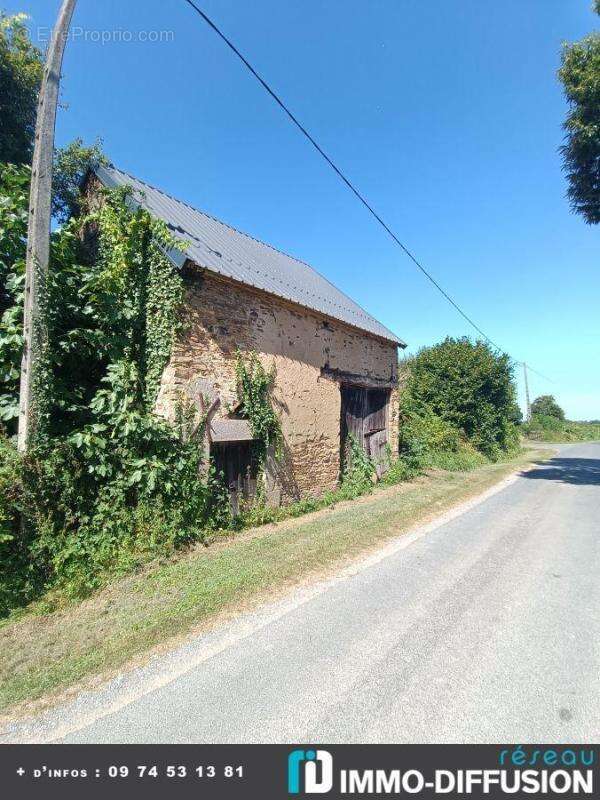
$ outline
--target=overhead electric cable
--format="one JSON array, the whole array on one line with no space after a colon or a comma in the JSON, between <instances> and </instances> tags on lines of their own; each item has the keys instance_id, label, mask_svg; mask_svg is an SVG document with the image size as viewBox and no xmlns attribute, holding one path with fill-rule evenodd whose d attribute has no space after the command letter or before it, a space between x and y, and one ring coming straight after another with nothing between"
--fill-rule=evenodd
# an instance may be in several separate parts
<instances>
[{"instance_id":1,"label":"overhead electric cable","mask_svg":"<svg viewBox=\"0 0 600 800\"><path fill-rule=\"evenodd\" d=\"M528 369L539 377L551 383L555 383L555 381L533 368L527 362L527 367ZM524 362L518 362L522 364Z\"/></svg>"},{"instance_id":2,"label":"overhead electric cable","mask_svg":"<svg viewBox=\"0 0 600 800\"><path fill-rule=\"evenodd\" d=\"M380 225L416 266L463 318L491 345L500 352L506 352L486 334L446 291L385 222L379 214L350 180L346 176L292 112L279 96L261 76L235 45L193 0L184 0L207 24L222 40L244 65L277 104L345 184ZM536 371L529 367L533 373ZM541 373L535 373L543 377Z\"/></svg>"}]
</instances>

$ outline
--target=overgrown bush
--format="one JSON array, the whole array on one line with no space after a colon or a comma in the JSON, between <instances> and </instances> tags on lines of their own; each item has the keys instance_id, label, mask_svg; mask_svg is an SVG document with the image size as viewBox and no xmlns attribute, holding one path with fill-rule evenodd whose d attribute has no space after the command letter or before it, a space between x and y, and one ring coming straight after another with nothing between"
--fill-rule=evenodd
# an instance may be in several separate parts
<instances>
[{"instance_id":1,"label":"overgrown bush","mask_svg":"<svg viewBox=\"0 0 600 800\"><path fill-rule=\"evenodd\" d=\"M0 565L0 602L3 611L54 585L78 597L101 584L107 576L128 570L151 557L165 554L188 542L201 540L209 530L229 523L229 505L213 473L202 465L201 430L193 437L152 414L159 382L180 324L178 315L183 296L183 282L164 253L176 245L164 225L140 209L131 211L125 191L107 192L99 209L84 219L72 220L52 235L48 289L48 345L37 402L46 411L24 462L4 437L0 454L0 522L2 557ZM5 278L0 327L0 414L9 435L15 433L21 336L21 315L27 171L9 167L0 174L0 269ZM93 230L96 246L93 260L82 240L81 230ZM22 511L23 524L16 524Z\"/></svg>"},{"instance_id":2,"label":"overgrown bush","mask_svg":"<svg viewBox=\"0 0 600 800\"><path fill-rule=\"evenodd\" d=\"M529 430L537 428L545 431L558 432L563 430L565 421L553 415L541 414L534 414L528 428Z\"/></svg>"},{"instance_id":3,"label":"overgrown bush","mask_svg":"<svg viewBox=\"0 0 600 800\"><path fill-rule=\"evenodd\" d=\"M410 401L407 397L403 404L403 421L401 425L400 444L400 464L405 466L411 474L415 474L425 469L436 468L451 471L467 471L488 463L489 459L466 440L464 434L444 420L436 415L427 407L417 410L410 407Z\"/></svg>"},{"instance_id":4,"label":"overgrown bush","mask_svg":"<svg viewBox=\"0 0 600 800\"><path fill-rule=\"evenodd\" d=\"M390 464L389 468L381 478L381 483L386 486L391 486L402 482L411 480L423 471L423 463L421 459L409 459L405 452L401 457Z\"/></svg>"},{"instance_id":5,"label":"overgrown bush","mask_svg":"<svg viewBox=\"0 0 600 800\"><path fill-rule=\"evenodd\" d=\"M230 524L228 500L211 470L200 476L200 449L194 440L182 441L172 427L159 420L147 421L130 440L88 444L80 448L64 437L36 447L22 459L5 436L0 439L0 615L30 600L46 589L57 586L67 595L81 597L103 584L109 577L130 571L152 558L168 555L181 546L204 539L210 531ZM95 459L96 446L103 454Z\"/></svg>"},{"instance_id":6,"label":"overgrown bush","mask_svg":"<svg viewBox=\"0 0 600 800\"><path fill-rule=\"evenodd\" d=\"M28 167L18 167L7 164L0 164L0 423L12 433L16 431L16 422L18 415L18 390L20 371L20 361L23 343L22 327L26 237L27 229L30 171Z\"/></svg>"},{"instance_id":7,"label":"overgrown bush","mask_svg":"<svg viewBox=\"0 0 600 800\"><path fill-rule=\"evenodd\" d=\"M490 462L490 459L467 442L461 442L455 451L445 450L438 450L432 451L428 454L426 462L427 467L440 469L448 471L469 471L485 465Z\"/></svg>"},{"instance_id":8,"label":"overgrown bush","mask_svg":"<svg viewBox=\"0 0 600 800\"><path fill-rule=\"evenodd\" d=\"M460 438L490 458L494 459L518 445L518 434L515 423L518 415L512 369L508 355L498 355L484 342L473 343L467 338L448 338L440 344L422 349L408 364L408 378L401 400L401 411L406 432L402 431L401 448L409 457L423 457L426 451L443 450L456 451Z\"/></svg>"},{"instance_id":9,"label":"overgrown bush","mask_svg":"<svg viewBox=\"0 0 600 800\"><path fill-rule=\"evenodd\" d=\"M228 505L213 474L200 475L200 449L197 442L181 442L168 425L157 420L154 429L144 422L137 441L114 442L114 453L107 459L105 445L100 445L101 455L94 461L96 444L79 448L64 440L36 452L28 460L25 475L25 497L30 501L27 512L29 522L37 532L31 551L33 562L42 569L44 586L58 585L71 596L82 596L101 585L110 576L130 571L149 559L167 555L185 544L203 540L211 529L229 524ZM90 472L90 463L101 468Z\"/></svg>"},{"instance_id":10,"label":"overgrown bush","mask_svg":"<svg viewBox=\"0 0 600 800\"><path fill-rule=\"evenodd\" d=\"M459 448L460 437L458 429L433 412L429 406L417 403L412 395L408 391L401 399L401 410L402 418L400 432L400 453L405 460L414 459L416 463L424 464L429 453L440 451L454 452Z\"/></svg>"},{"instance_id":11,"label":"overgrown bush","mask_svg":"<svg viewBox=\"0 0 600 800\"><path fill-rule=\"evenodd\" d=\"M29 599L39 583L32 563L30 550L31 544L31 531L25 528L21 523L24 506L22 463L13 444L0 432L0 616L5 614L12 608L23 604Z\"/></svg>"}]
</instances>

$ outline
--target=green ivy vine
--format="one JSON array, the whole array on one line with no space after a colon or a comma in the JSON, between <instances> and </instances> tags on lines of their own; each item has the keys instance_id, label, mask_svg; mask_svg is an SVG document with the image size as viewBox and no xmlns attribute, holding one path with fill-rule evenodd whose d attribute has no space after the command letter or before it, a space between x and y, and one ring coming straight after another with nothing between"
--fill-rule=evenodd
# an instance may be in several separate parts
<instances>
[{"instance_id":1,"label":"green ivy vine","mask_svg":"<svg viewBox=\"0 0 600 800\"><path fill-rule=\"evenodd\" d=\"M185 284L166 253L178 246L163 223L131 203L127 190L103 191L103 201L84 217L70 220L52 233L50 265L41 298L43 328L35 330L41 354L34 382L39 433L24 459L19 458L13 445L17 419L19 366L22 344L23 259L28 173L0 169L0 275L5 279L0 289L0 550L0 615L53 587L79 597L101 585L111 575L130 571L145 561L206 536L212 530L230 524L228 497L212 471L202 468L203 450L183 419L173 426L153 413L162 374L179 330ZM27 541L23 539L19 521L22 514L27 516Z\"/></svg>"},{"instance_id":2,"label":"green ivy vine","mask_svg":"<svg viewBox=\"0 0 600 800\"><path fill-rule=\"evenodd\" d=\"M258 441L259 457L263 462L269 446L274 446L276 457L281 455L282 435L280 422L271 402L271 392L275 379L276 374L274 364L267 372L254 350L245 357L239 350L236 356L236 373L238 397L244 416L248 419L253 437Z\"/></svg>"},{"instance_id":3,"label":"green ivy vine","mask_svg":"<svg viewBox=\"0 0 600 800\"><path fill-rule=\"evenodd\" d=\"M183 279L167 255L168 250L182 249L182 245L171 236L165 223L153 217L140 207L133 212L128 205L128 189L106 192L106 200L97 213L86 220L86 224L98 226L98 263L100 268L97 277L97 282L102 291L104 301L103 318L117 326L113 340L120 357L133 362L138 366L141 396L147 409L153 409L162 374L169 360L173 344L180 329L179 313L184 297Z\"/></svg>"},{"instance_id":4,"label":"green ivy vine","mask_svg":"<svg viewBox=\"0 0 600 800\"><path fill-rule=\"evenodd\" d=\"M153 407L157 396L162 374L169 361L174 343L181 328L180 310L184 299L184 285L180 274L175 269L154 238L149 248L149 269L146 314L146 403Z\"/></svg>"}]
</instances>

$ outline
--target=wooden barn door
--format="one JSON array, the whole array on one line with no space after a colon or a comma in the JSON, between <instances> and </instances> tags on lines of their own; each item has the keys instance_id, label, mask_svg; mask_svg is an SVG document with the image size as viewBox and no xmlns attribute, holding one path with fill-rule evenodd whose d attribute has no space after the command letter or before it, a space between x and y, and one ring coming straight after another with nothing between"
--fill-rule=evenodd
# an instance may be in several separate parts
<instances>
[{"instance_id":1,"label":"wooden barn door","mask_svg":"<svg viewBox=\"0 0 600 800\"><path fill-rule=\"evenodd\" d=\"M372 389L365 387L353 385L341 385L341 441L342 465L345 461L349 435L353 435L362 448L378 467L377 472L382 474L384 470L383 464L386 460L387 432L387 414L390 391L386 389Z\"/></svg>"},{"instance_id":2,"label":"wooden barn door","mask_svg":"<svg viewBox=\"0 0 600 800\"><path fill-rule=\"evenodd\" d=\"M385 389L372 389L367 391L367 414L364 425L365 445L366 451L376 466L377 473L379 478L386 470L389 462L387 451L388 438L387 433L387 416L390 391Z\"/></svg>"},{"instance_id":3,"label":"wooden barn door","mask_svg":"<svg viewBox=\"0 0 600 800\"><path fill-rule=\"evenodd\" d=\"M347 443L350 434L364 447L364 423L367 412L366 403L366 391L364 387L348 385L341 386L341 417L342 439L342 448L344 449Z\"/></svg>"}]
</instances>

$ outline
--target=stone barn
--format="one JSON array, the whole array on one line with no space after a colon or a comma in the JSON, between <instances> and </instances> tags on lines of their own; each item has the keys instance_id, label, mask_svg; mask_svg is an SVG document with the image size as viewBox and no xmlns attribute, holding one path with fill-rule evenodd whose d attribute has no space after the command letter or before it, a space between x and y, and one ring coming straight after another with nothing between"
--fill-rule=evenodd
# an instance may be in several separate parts
<instances>
[{"instance_id":1,"label":"stone barn","mask_svg":"<svg viewBox=\"0 0 600 800\"><path fill-rule=\"evenodd\" d=\"M266 471L267 496L272 503L284 502L334 489L340 478L346 439L352 433L382 470L398 449L398 349L406 344L310 266L219 221L112 166L95 168L98 180L107 187L131 185L135 200L166 223L173 235L185 242L185 254L178 251L169 254L184 277L186 288L185 325L163 375L156 412L171 418L178 398L193 386L211 401L211 416L207 429L212 456L224 474L233 495L251 495L254 488L252 470L252 437L248 423L237 414L236 352L255 352L266 368L276 367L271 399L280 419L283 438L282 455L269 461Z\"/></svg>"}]
</instances>

